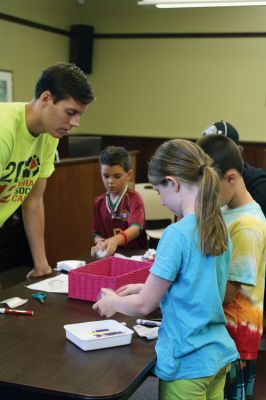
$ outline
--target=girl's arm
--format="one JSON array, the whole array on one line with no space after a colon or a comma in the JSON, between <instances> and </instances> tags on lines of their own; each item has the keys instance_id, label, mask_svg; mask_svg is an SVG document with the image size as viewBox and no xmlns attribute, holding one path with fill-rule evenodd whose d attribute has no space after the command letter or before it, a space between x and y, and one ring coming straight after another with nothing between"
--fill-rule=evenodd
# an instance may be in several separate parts
<instances>
[{"instance_id":1,"label":"girl's arm","mask_svg":"<svg viewBox=\"0 0 266 400\"><path fill-rule=\"evenodd\" d=\"M144 286L144 284L140 283L136 284L128 284L120 287L114 292L120 296L126 296L132 294L136 294L140 293L140 292Z\"/></svg>"},{"instance_id":2,"label":"girl's arm","mask_svg":"<svg viewBox=\"0 0 266 400\"><path fill-rule=\"evenodd\" d=\"M146 283L138 294L133 294L126 296L120 296L110 289L102 289L103 297L93 305L93 309L99 312L100 316L110 318L117 312L132 316L144 316L149 314L159 306L160 301L164 294L173 282L165 280L154 275L150 274L146 281Z\"/></svg>"}]
</instances>

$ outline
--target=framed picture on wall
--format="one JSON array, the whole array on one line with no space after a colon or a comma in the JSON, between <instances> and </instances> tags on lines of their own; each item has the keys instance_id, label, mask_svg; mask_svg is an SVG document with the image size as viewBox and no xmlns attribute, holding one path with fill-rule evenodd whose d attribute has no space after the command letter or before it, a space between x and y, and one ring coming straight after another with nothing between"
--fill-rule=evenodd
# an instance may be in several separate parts
<instances>
[{"instance_id":1,"label":"framed picture on wall","mask_svg":"<svg viewBox=\"0 0 266 400\"><path fill-rule=\"evenodd\" d=\"M0 102L9 102L13 101L13 75L12 71L2 70L0 70Z\"/></svg>"}]
</instances>

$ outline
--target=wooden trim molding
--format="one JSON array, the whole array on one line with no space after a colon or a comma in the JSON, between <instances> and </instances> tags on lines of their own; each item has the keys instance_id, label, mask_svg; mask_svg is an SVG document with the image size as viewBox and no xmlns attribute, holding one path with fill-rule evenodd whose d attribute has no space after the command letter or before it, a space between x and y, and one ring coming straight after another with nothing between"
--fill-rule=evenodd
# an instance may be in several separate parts
<instances>
[{"instance_id":1,"label":"wooden trim molding","mask_svg":"<svg viewBox=\"0 0 266 400\"><path fill-rule=\"evenodd\" d=\"M0 13L0 19L1 19L18 24L41 30L50 32L66 36L70 36L71 35L69 31L66 31L61 29L38 23L32 21L6 14L2 13Z\"/></svg>"},{"instance_id":2,"label":"wooden trim molding","mask_svg":"<svg viewBox=\"0 0 266 400\"><path fill-rule=\"evenodd\" d=\"M105 34L98 33L94 33L93 38L96 39L164 39L188 39L207 38L205 39L214 38L259 38L266 38L266 32L197 32L193 33L189 32L180 33L176 32L171 32L167 33L163 32L152 32L150 33L103 33ZM65 30L28 20L18 17L3 13L0 13L0 18L7 21L18 24L28 26L35 29L39 29L61 35L67 36L71 37L71 32Z\"/></svg>"},{"instance_id":3,"label":"wooden trim molding","mask_svg":"<svg viewBox=\"0 0 266 400\"><path fill-rule=\"evenodd\" d=\"M103 135L97 134L101 139L101 145L102 149L109 145L120 146L124 146L129 151L138 151L138 162L136 166L136 182L138 183L147 181L147 175L148 163L156 150L163 142L174 138L163 137L153 138L155 137L111 135ZM250 142L243 141L241 144L243 148L243 156L244 160L255 167L266 168L266 143ZM58 149L59 151L60 157L68 157L67 150L67 138L62 138L59 143ZM187 140L196 141L194 137ZM88 134L88 136L95 136L95 134Z\"/></svg>"}]
</instances>

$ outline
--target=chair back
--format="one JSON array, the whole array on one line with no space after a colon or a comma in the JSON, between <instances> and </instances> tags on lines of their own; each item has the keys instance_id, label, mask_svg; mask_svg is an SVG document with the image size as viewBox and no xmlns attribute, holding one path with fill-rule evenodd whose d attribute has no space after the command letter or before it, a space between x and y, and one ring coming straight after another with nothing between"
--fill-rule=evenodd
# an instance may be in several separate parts
<instances>
[{"instance_id":1,"label":"chair back","mask_svg":"<svg viewBox=\"0 0 266 400\"><path fill-rule=\"evenodd\" d=\"M149 225L154 225L151 221L162 221L162 226L166 226L174 221L174 215L167 207L163 206L160 202L160 197L154 189L150 183L135 183L135 189L141 196L144 202L145 216L147 222L152 223ZM156 227L153 228L156 229Z\"/></svg>"}]
</instances>

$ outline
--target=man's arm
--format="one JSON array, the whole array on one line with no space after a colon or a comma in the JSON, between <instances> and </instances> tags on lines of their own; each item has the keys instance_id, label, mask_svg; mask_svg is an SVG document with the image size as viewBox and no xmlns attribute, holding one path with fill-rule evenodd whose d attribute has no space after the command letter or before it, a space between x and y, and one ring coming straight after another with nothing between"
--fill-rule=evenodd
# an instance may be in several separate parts
<instances>
[{"instance_id":1,"label":"man's arm","mask_svg":"<svg viewBox=\"0 0 266 400\"><path fill-rule=\"evenodd\" d=\"M34 277L38 277L52 273L52 269L49 265L47 260L45 251L44 234L44 227L45 223L44 210L43 196L46 185L47 180L42 178L37 180L28 196L24 201L22 205L23 219L25 231L27 236L34 264L34 269L27 274L27 278Z\"/></svg>"}]
</instances>

